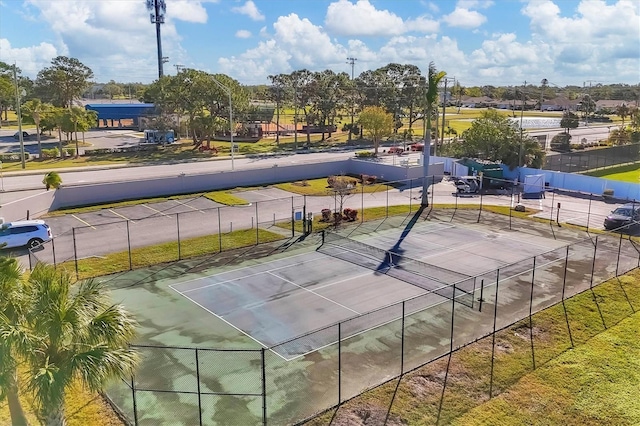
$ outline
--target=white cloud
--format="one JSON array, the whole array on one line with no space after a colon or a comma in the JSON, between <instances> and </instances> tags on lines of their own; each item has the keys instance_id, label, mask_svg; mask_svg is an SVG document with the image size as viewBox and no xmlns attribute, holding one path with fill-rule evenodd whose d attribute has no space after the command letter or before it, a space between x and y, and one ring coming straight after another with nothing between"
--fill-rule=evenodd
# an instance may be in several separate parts
<instances>
[{"instance_id":1,"label":"white cloud","mask_svg":"<svg viewBox=\"0 0 640 426\"><path fill-rule=\"evenodd\" d=\"M238 30L237 32L236 30L235 36L238 38L247 39L245 38L249 38L253 35L252 34L250 31L246 30Z\"/></svg>"},{"instance_id":2,"label":"white cloud","mask_svg":"<svg viewBox=\"0 0 640 426\"><path fill-rule=\"evenodd\" d=\"M404 32L404 24L402 19L393 13L386 10L378 10L367 0L358 0L355 4L347 0L340 0L330 4L327 9L325 20L325 25L327 29L333 33L348 36L354 35L369 36L384 36L400 34Z\"/></svg>"},{"instance_id":3,"label":"white cloud","mask_svg":"<svg viewBox=\"0 0 640 426\"><path fill-rule=\"evenodd\" d=\"M452 27L457 27L467 29L472 29L478 27L487 21L487 18L479 12L457 6L453 12L443 17L443 21Z\"/></svg>"},{"instance_id":4,"label":"white cloud","mask_svg":"<svg viewBox=\"0 0 640 426\"><path fill-rule=\"evenodd\" d=\"M157 78L157 68L155 32L149 18L149 14L144 1L114 1L72 0L60 1L38 0L28 0L27 4L37 10L39 22L49 26L59 41L58 51L77 58L93 70L96 81L107 81L111 79L122 81L149 81ZM205 22L207 18L206 10L201 6L206 0L180 0L167 2L166 22L162 26L163 56L169 57L172 63L185 63L186 55L180 44L181 39L176 30L175 21L180 20L198 23ZM166 64L165 71L171 66Z\"/></svg>"},{"instance_id":5,"label":"white cloud","mask_svg":"<svg viewBox=\"0 0 640 426\"><path fill-rule=\"evenodd\" d=\"M0 60L9 64L16 63L17 67L21 69L23 75L34 78L41 69L50 65L51 59L57 56L66 54L66 51L61 51L52 44L43 42L38 45L21 48L13 47L7 39L2 38L0 41Z\"/></svg>"},{"instance_id":6,"label":"white cloud","mask_svg":"<svg viewBox=\"0 0 640 426\"><path fill-rule=\"evenodd\" d=\"M265 19L265 16L262 14L260 12L252 0L248 0L243 6L239 7L235 7L231 9L233 12L245 15L249 17L255 21L261 21Z\"/></svg>"}]
</instances>

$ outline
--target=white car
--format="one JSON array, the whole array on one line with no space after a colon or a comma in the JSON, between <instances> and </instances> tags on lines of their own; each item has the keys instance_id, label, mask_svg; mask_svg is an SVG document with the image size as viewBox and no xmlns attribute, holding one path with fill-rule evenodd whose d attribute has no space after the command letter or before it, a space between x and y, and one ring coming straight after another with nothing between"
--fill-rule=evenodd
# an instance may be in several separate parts
<instances>
[{"instance_id":1,"label":"white car","mask_svg":"<svg viewBox=\"0 0 640 426\"><path fill-rule=\"evenodd\" d=\"M28 220L24 221L19 221L3 223L0 226L0 248L7 248L27 246L32 249L38 247L44 242L52 240L52 233L50 228L43 220Z\"/></svg>"}]
</instances>

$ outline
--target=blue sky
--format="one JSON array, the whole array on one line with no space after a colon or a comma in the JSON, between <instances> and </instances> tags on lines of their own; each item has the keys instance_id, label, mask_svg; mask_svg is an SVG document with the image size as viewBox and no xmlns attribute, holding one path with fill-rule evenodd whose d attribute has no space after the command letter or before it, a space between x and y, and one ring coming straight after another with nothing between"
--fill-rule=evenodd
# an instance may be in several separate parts
<instances>
[{"instance_id":1,"label":"blue sky","mask_svg":"<svg viewBox=\"0 0 640 426\"><path fill-rule=\"evenodd\" d=\"M633 0L187 0L166 0L166 22L162 27L163 55L168 57L164 74L176 74L176 64L213 73L225 73L245 84L268 83L267 76L305 68L315 71L330 69L351 73L346 57L356 57L355 74L393 62L418 65L424 72L430 61L466 86L481 85L519 85L526 81L537 84L544 78L556 85L603 83L640 84L640 1ZM0 0L0 61L17 64L27 76L33 77L57 55L75 56L94 71L96 81L150 82L157 78L155 26L151 24L144 0Z\"/></svg>"}]
</instances>

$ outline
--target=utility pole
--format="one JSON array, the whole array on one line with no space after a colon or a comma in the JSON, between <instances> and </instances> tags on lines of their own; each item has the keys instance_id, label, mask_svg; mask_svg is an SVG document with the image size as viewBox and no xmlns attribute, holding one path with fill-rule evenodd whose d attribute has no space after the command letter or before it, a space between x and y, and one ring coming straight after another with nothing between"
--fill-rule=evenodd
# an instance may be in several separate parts
<instances>
[{"instance_id":1,"label":"utility pole","mask_svg":"<svg viewBox=\"0 0 640 426\"><path fill-rule=\"evenodd\" d=\"M350 142L352 138L352 135L354 123L354 97L353 88L352 86L351 101L351 125L348 137L348 141ZM347 64L351 64L351 80L353 83L354 77L354 71L355 61L357 61L357 58L353 57L348 57L347 60Z\"/></svg>"},{"instance_id":2,"label":"utility pole","mask_svg":"<svg viewBox=\"0 0 640 426\"><path fill-rule=\"evenodd\" d=\"M21 168L25 170L25 158L24 141L22 128L21 105L21 95L23 95L20 90L18 85L17 72L17 67L14 61L13 72L14 82L16 90L16 110L18 125L18 131L20 147L21 159Z\"/></svg>"},{"instance_id":3,"label":"utility pole","mask_svg":"<svg viewBox=\"0 0 640 426\"><path fill-rule=\"evenodd\" d=\"M173 65L175 66L176 70L176 74L179 74L181 70L185 68L184 65L178 64Z\"/></svg>"},{"instance_id":4,"label":"utility pole","mask_svg":"<svg viewBox=\"0 0 640 426\"><path fill-rule=\"evenodd\" d=\"M163 77L163 65L166 58L162 56L161 33L161 24L165 23L166 4L164 0L147 0L146 4L147 8L150 12L150 19L152 24L155 24L156 28L158 71L159 78Z\"/></svg>"},{"instance_id":5,"label":"utility pole","mask_svg":"<svg viewBox=\"0 0 640 426\"><path fill-rule=\"evenodd\" d=\"M525 99L525 90L527 82L525 80L523 85L522 92L522 103L521 107L520 128L520 144L519 151L518 166L521 167L523 162L523 157L522 159L523 153L523 116L526 97Z\"/></svg>"},{"instance_id":6,"label":"utility pole","mask_svg":"<svg viewBox=\"0 0 640 426\"><path fill-rule=\"evenodd\" d=\"M453 81L455 86L455 77L453 78L449 78L445 77L443 78L444 82L443 103L442 119L441 132L441 142L442 146L444 144L445 126L445 116L447 97L447 86L448 80L449 80ZM436 149L438 144L436 143L434 147L434 156L436 156Z\"/></svg>"}]
</instances>

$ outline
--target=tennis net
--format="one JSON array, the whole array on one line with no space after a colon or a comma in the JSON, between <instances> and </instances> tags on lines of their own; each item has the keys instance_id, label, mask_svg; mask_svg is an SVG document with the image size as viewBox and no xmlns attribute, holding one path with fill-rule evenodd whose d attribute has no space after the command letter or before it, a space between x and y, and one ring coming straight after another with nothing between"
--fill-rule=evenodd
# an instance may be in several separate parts
<instances>
[{"instance_id":1,"label":"tennis net","mask_svg":"<svg viewBox=\"0 0 640 426\"><path fill-rule=\"evenodd\" d=\"M332 232L323 231L323 243L316 251L375 271L392 277L416 286L449 299L454 299L466 306L473 308L473 292L465 291L456 285L456 281L446 282L434 276L433 272L437 272L441 269L413 259L355 240L340 235ZM470 277L464 276L459 281Z\"/></svg>"}]
</instances>

